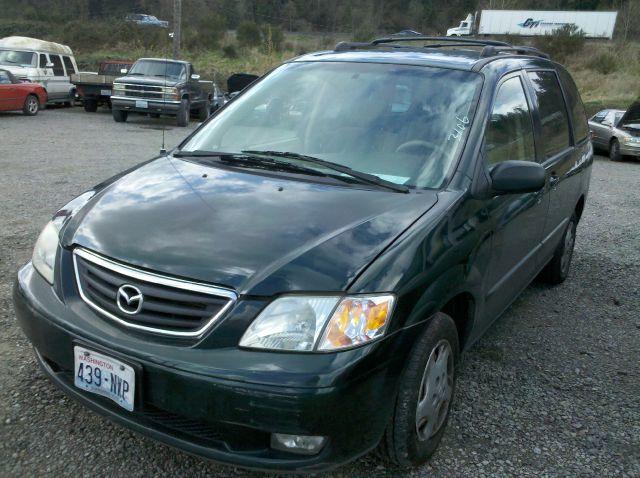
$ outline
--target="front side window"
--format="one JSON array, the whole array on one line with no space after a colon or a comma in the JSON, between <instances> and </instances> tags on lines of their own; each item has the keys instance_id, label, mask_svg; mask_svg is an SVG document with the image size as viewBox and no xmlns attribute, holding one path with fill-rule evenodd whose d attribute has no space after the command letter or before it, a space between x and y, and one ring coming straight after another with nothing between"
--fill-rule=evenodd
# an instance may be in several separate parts
<instances>
[{"instance_id":1,"label":"front side window","mask_svg":"<svg viewBox=\"0 0 640 478\"><path fill-rule=\"evenodd\" d=\"M46 54L39 54L39 68L46 68L47 66L48 60Z\"/></svg>"},{"instance_id":2,"label":"front side window","mask_svg":"<svg viewBox=\"0 0 640 478\"><path fill-rule=\"evenodd\" d=\"M439 188L462 149L471 124L482 79L478 73L429 67L388 64L332 62L293 62L280 67L231 103L217 117L202 128L183 147L183 151L206 151L239 154L245 151L273 151L295 153L325 160L399 184L422 188Z\"/></svg>"},{"instance_id":3,"label":"front side window","mask_svg":"<svg viewBox=\"0 0 640 478\"><path fill-rule=\"evenodd\" d=\"M142 60L136 62L131 69L128 74L132 76L148 76L164 78L166 76L167 79L178 81L186 79L186 68L184 64L167 61L149 60Z\"/></svg>"},{"instance_id":4,"label":"front side window","mask_svg":"<svg viewBox=\"0 0 640 478\"><path fill-rule=\"evenodd\" d=\"M36 65L36 54L32 52L11 50L0 50L0 64L7 65L25 67L32 67Z\"/></svg>"},{"instance_id":5,"label":"front side window","mask_svg":"<svg viewBox=\"0 0 640 478\"><path fill-rule=\"evenodd\" d=\"M507 80L500 86L495 99L485 137L485 150L487 163L490 167L503 161L512 160L535 161L534 135L530 111L520 77L514 77Z\"/></svg>"},{"instance_id":6,"label":"front side window","mask_svg":"<svg viewBox=\"0 0 640 478\"><path fill-rule=\"evenodd\" d=\"M535 92L542 129L543 147L545 158L550 158L563 151L570 146L570 142L568 116L564 100L556 74L551 71L533 71L535 72L527 72Z\"/></svg>"},{"instance_id":7,"label":"front side window","mask_svg":"<svg viewBox=\"0 0 640 478\"><path fill-rule=\"evenodd\" d=\"M62 61L59 55L56 55L50 54L50 59L53 64L53 72L54 76L63 76L65 75L63 67Z\"/></svg>"},{"instance_id":8,"label":"front side window","mask_svg":"<svg viewBox=\"0 0 640 478\"><path fill-rule=\"evenodd\" d=\"M68 75L75 74L76 72L70 57L66 56L63 57L64 64L67 74Z\"/></svg>"}]
</instances>

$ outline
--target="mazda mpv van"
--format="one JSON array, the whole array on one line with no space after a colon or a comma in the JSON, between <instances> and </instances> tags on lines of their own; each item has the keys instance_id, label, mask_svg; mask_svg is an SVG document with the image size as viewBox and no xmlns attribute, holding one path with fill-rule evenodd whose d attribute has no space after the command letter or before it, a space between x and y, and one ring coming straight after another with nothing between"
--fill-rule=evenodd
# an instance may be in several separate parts
<instances>
[{"instance_id":1,"label":"mazda mpv van","mask_svg":"<svg viewBox=\"0 0 640 478\"><path fill-rule=\"evenodd\" d=\"M339 44L335 50L302 56L283 64L242 92L173 150L110 179L79 196L56 212L37 240L32 260L19 271L14 296L17 317L46 375L66 393L97 412L144 435L204 457L245 467L312 471L334 467L380 446L392 462L407 466L421 464L431 456L445 432L456 383L456 366L462 351L469 348L537 275L558 284L568 276L578 224L587 198L593 154L585 114L576 87L566 70L538 51L497 42L436 39L391 38L364 44Z\"/></svg>"}]
</instances>

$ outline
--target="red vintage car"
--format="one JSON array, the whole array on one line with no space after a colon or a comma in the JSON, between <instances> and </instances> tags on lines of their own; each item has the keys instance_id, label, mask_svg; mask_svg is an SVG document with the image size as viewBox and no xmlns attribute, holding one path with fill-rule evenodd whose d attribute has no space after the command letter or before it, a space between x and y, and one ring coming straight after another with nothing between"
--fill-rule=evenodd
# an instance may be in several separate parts
<instances>
[{"instance_id":1,"label":"red vintage car","mask_svg":"<svg viewBox=\"0 0 640 478\"><path fill-rule=\"evenodd\" d=\"M37 114L43 104L44 106L47 101L47 94L44 88L40 85L36 83L22 82L15 78L13 74L8 71L0 69L0 111L9 111L22 110L25 115L33 116Z\"/></svg>"}]
</instances>

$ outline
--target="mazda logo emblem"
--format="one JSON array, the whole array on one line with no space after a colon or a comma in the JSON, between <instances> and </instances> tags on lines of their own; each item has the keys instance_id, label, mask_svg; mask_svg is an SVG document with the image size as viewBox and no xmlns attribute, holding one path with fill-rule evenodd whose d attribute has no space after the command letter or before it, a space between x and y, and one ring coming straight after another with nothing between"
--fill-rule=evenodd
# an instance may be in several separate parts
<instances>
[{"instance_id":1,"label":"mazda logo emblem","mask_svg":"<svg viewBox=\"0 0 640 478\"><path fill-rule=\"evenodd\" d=\"M117 290L116 303L119 309L126 314L133 315L139 313L143 305L143 295L137 287L128 284L124 284Z\"/></svg>"}]
</instances>

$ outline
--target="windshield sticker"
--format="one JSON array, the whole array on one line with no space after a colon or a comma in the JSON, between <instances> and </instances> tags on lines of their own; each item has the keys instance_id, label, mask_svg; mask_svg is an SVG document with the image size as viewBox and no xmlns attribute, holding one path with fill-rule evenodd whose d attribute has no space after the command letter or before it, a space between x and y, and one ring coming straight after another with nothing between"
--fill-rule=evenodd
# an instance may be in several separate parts
<instances>
[{"instance_id":1,"label":"windshield sticker","mask_svg":"<svg viewBox=\"0 0 640 478\"><path fill-rule=\"evenodd\" d=\"M448 135L447 142L453 140L458 141L461 139L462 135L466 128L469 123L469 120L467 116L461 118L456 115L456 124L453 132Z\"/></svg>"}]
</instances>

